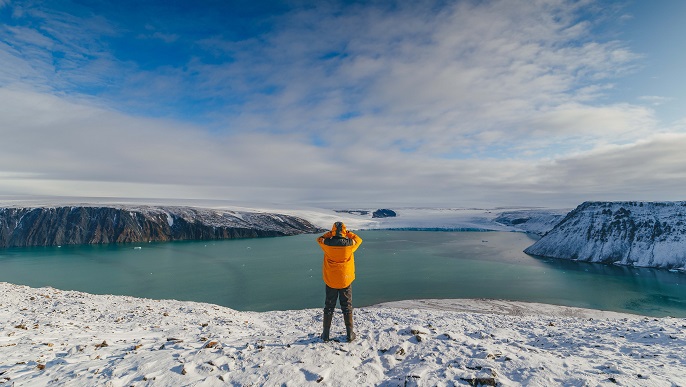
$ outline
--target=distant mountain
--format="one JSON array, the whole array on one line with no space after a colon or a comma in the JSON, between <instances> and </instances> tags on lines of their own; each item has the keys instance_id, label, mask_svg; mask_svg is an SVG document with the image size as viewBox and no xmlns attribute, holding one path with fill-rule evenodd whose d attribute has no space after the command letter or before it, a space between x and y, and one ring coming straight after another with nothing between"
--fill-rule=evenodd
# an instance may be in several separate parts
<instances>
[{"instance_id":1,"label":"distant mountain","mask_svg":"<svg viewBox=\"0 0 686 387\"><path fill-rule=\"evenodd\" d=\"M375 211L374 211L372 215L372 218L384 218L395 217L397 216L396 212L390 209L379 209Z\"/></svg>"},{"instance_id":2,"label":"distant mountain","mask_svg":"<svg viewBox=\"0 0 686 387\"><path fill-rule=\"evenodd\" d=\"M494 222L526 232L535 234L542 236L552 229L565 217L569 210L530 209L523 210L507 211L498 214Z\"/></svg>"},{"instance_id":3,"label":"distant mountain","mask_svg":"<svg viewBox=\"0 0 686 387\"><path fill-rule=\"evenodd\" d=\"M185 240L208 240L283 236L318 232L322 230L303 219L292 216L268 213L229 211L187 207L127 206L63 206L57 207L17 208L0 208L0 247L47 246L75 244L95 244Z\"/></svg>"},{"instance_id":4,"label":"distant mountain","mask_svg":"<svg viewBox=\"0 0 686 387\"><path fill-rule=\"evenodd\" d=\"M547 257L573 259L592 262L611 263L636 266L686 270L686 202L585 202L572 211L550 231L534 244L524 251L528 254Z\"/></svg>"}]
</instances>

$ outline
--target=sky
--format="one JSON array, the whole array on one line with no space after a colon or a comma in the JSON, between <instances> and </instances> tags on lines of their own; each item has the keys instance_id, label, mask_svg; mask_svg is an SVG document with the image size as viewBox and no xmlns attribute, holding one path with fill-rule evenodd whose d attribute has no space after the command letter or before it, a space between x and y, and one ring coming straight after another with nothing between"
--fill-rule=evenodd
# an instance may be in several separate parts
<instances>
[{"instance_id":1,"label":"sky","mask_svg":"<svg viewBox=\"0 0 686 387\"><path fill-rule=\"evenodd\" d=\"M483 207L516 206L571 207L588 200L686 200L686 42L686 1L530 0L305 1L198 1L0 0L0 197L69 197L189 199L334 207L400 206Z\"/></svg>"}]
</instances>

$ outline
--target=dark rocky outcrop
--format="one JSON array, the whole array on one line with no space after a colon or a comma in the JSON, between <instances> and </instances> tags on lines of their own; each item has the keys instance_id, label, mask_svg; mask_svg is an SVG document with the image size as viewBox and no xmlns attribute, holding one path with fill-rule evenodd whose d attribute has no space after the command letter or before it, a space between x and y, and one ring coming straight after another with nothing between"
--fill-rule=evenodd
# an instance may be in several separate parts
<instances>
[{"instance_id":1,"label":"dark rocky outcrop","mask_svg":"<svg viewBox=\"0 0 686 387\"><path fill-rule=\"evenodd\" d=\"M372 213L372 218L381 218L396 217L397 215L395 211L388 209L378 209Z\"/></svg>"},{"instance_id":2,"label":"dark rocky outcrop","mask_svg":"<svg viewBox=\"0 0 686 387\"><path fill-rule=\"evenodd\" d=\"M0 247L48 246L55 245L124 243L156 241L228 239L283 236L319 232L319 228L305 220L294 216L256 212L243 212L184 207L163 207L141 206L132 207L116 206L63 206L59 207L18 208L0 208Z\"/></svg>"},{"instance_id":3,"label":"dark rocky outcrop","mask_svg":"<svg viewBox=\"0 0 686 387\"><path fill-rule=\"evenodd\" d=\"M526 254L557 258L575 259L584 261L672 269L686 269L686 202L585 202L572 211L550 231L534 244L525 250Z\"/></svg>"},{"instance_id":4,"label":"dark rocky outcrop","mask_svg":"<svg viewBox=\"0 0 686 387\"><path fill-rule=\"evenodd\" d=\"M335 212L340 213L348 213L350 214L364 216L369 214L369 211L365 210L335 210Z\"/></svg>"}]
</instances>

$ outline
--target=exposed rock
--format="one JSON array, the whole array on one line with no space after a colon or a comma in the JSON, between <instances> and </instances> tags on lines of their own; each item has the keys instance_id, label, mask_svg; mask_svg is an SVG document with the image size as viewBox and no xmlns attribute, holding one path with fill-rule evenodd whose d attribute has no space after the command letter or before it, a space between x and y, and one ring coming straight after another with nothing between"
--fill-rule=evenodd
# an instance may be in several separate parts
<instances>
[{"instance_id":1,"label":"exposed rock","mask_svg":"<svg viewBox=\"0 0 686 387\"><path fill-rule=\"evenodd\" d=\"M374 211L372 215L372 218L379 218L396 217L397 215L395 211L388 209L379 209L375 211Z\"/></svg>"},{"instance_id":2,"label":"exposed rock","mask_svg":"<svg viewBox=\"0 0 686 387\"><path fill-rule=\"evenodd\" d=\"M536 234L542 236L548 232L563 219L570 210L548 210L533 209L529 210L522 210L502 212L494 219L495 222L504 225L514 227L525 232Z\"/></svg>"},{"instance_id":3,"label":"exposed rock","mask_svg":"<svg viewBox=\"0 0 686 387\"><path fill-rule=\"evenodd\" d=\"M404 387L410 387L419 386L419 380L422 378L418 375L407 375L405 378Z\"/></svg>"},{"instance_id":4,"label":"exposed rock","mask_svg":"<svg viewBox=\"0 0 686 387\"><path fill-rule=\"evenodd\" d=\"M76 244L96 244L183 240L209 240L283 236L322 231L307 221L294 216L255 212L228 211L187 207L119 206L80 206L72 207L9 208L0 208L0 247L53 246Z\"/></svg>"},{"instance_id":5,"label":"exposed rock","mask_svg":"<svg viewBox=\"0 0 686 387\"><path fill-rule=\"evenodd\" d=\"M497 385L497 381L495 377L489 376L476 376L478 377L466 378L462 378L462 380L466 382L471 386L495 386Z\"/></svg>"},{"instance_id":6,"label":"exposed rock","mask_svg":"<svg viewBox=\"0 0 686 387\"><path fill-rule=\"evenodd\" d=\"M686 202L586 202L577 207L549 232L534 244L525 250L526 254L557 258L575 259L583 261L672 269L686 269Z\"/></svg>"},{"instance_id":7,"label":"exposed rock","mask_svg":"<svg viewBox=\"0 0 686 387\"><path fill-rule=\"evenodd\" d=\"M335 212L340 213L348 213L350 214L364 216L369 214L369 211L365 210L335 210Z\"/></svg>"}]
</instances>

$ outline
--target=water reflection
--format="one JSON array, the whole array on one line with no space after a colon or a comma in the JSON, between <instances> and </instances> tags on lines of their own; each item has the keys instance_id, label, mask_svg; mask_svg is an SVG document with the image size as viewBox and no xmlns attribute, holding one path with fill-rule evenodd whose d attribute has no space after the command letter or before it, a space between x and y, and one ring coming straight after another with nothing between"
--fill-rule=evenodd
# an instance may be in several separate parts
<instances>
[{"instance_id":1,"label":"water reflection","mask_svg":"<svg viewBox=\"0 0 686 387\"><path fill-rule=\"evenodd\" d=\"M589 305L599 308L604 306L609 307L613 310L644 314L664 316L683 316L686 309L686 276L681 273L674 273L666 270L583 262L570 260L532 257L548 267L567 275L561 276L559 280L569 282L564 286L588 286L588 289L579 289L579 294L591 289L598 301Z\"/></svg>"}]
</instances>

